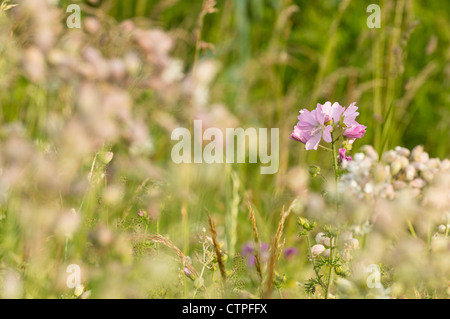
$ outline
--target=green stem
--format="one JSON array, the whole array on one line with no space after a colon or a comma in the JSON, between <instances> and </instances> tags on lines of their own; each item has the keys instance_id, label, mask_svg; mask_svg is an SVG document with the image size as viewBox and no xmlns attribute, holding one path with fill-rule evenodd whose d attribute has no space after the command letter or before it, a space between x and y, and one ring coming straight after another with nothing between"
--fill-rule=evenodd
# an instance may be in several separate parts
<instances>
[{"instance_id":1,"label":"green stem","mask_svg":"<svg viewBox=\"0 0 450 319\"><path fill-rule=\"evenodd\" d=\"M69 238L70 237L66 236L65 241L64 250L63 261L66 262L67 258L68 246Z\"/></svg>"},{"instance_id":2,"label":"green stem","mask_svg":"<svg viewBox=\"0 0 450 319\"><path fill-rule=\"evenodd\" d=\"M338 214L339 210L339 196L338 185L339 181L338 168L337 158L336 147L336 140L334 140L333 135L333 133L331 133L332 142L332 146L333 166L335 177L335 181L336 209L336 214Z\"/></svg>"},{"instance_id":3,"label":"green stem","mask_svg":"<svg viewBox=\"0 0 450 319\"><path fill-rule=\"evenodd\" d=\"M336 143L337 139L334 139L333 133L331 133L332 143L332 154L333 158L332 160L335 177L335 189L336 195L335 193L336 207L336 216L339 212L339 192L338 187L339 179L336 148ZM330 264L327 283L326 288L325 299L328 299L330 288L332 284L333 278L333 272L334 266ZM332 263L334 259L334 247L336 244L336 240L334 237L330 239L330 262ZM333 241L334 238L334 243Z\"/></svg>"},{"instance_id":4,"label":"green stem","mask_svg":"<svg viewBox=\"0 0 450 319\"><path fill-rule=\"evenodd\" d=\"M316 276L322 287L322 288L326 288L325 284L324 284L319 275L319 271L315 265L314 258L314 257L312 254L311 245L309 237L309 233L304 237L306 237L308 249L309 255L310 255L313 266L313 268L315 272Z\"/></svg>"},{"instance_id":5,"label":"green stem","mask_svg":"<svg viewBox=\"0 0 450 319\"><path fill-rule=\"evenodd\" d=\"M333 270L334 266L332 265L331 264L329 268L328 279L326 287L325 299L328 299L329 293L330 288L332 283L333 277ZM333 255L334 251L333 246L333 238L330 238L330 259L332 263L333 259Z\"/></svg>"}]
</instances>

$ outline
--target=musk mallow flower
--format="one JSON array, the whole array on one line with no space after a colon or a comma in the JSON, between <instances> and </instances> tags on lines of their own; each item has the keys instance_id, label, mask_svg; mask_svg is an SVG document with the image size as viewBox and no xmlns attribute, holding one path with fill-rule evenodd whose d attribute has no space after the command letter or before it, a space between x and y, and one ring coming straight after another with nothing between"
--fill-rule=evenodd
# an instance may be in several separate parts
<instances>
[{"instance_id":1,"label":"musk mallow flower","mask_svg":"<svg viewBox=\"0 0 450 319\"><path fill-rule=\"evenodd\" d=\"M366 127L357 123L356 118L359 114L357 110L356 102L352 103L346 109L336 102L332 103L328 101L323 104L318 103L316 109L311 111L305 109L301 110L298 118L298 122L291 134L290 138L304 143L306 150L316 150L322 138L325 142L330 143L332 142L331 134L336 128L341 127L344 129L343 135L353 142L355 138L360 138L364 136Z\"/></svg>"},{"instance_id":2,"label":"musk mallow flower","mask_svg":"<svg viewBox=\"0 0 450 319\"><path fill-rule=\"evenodd\" d=\"M351 161L352 159L352 157L350 156L346 156L346 149L344 148L340 148L339 151L339 162L341 162L345 159L347 161Z\"/></svg>"},{"instance_id":3,"label":"musk mallow flower","mask_svg":"<svg viewBox=\"0 0 450 319\"><path fill-rule=\"evenodd\" d=\"M351 127L345 130L343 134L348 138L350 139L361 138L364 136L366 128L366 126L359 124L356 125Z\"/></svg>"},{"instance_id":4,"label":"musk mallow flower","mask_svg":"<svg viewBox=\"0 0 450 319\"><path fill-rule=\"evenodd\" d=\"M318 105L318 108L314 110L310 111L306 109L301 110L298 117L299 121L291 134L291 138L299 141L305 144L306 150L316 150L322 138L327 142L330 143L332 142L331 135L332 125L325 125L325 115L322 111Z\"/></svg>"}]
</instances>

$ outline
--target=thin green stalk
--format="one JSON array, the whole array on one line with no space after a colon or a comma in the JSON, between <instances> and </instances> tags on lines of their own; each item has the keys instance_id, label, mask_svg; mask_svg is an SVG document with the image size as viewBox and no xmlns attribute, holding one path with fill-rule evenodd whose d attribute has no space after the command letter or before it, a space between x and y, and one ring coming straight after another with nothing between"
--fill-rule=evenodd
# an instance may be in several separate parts
<instances>
[{"instance_id":1,"label":"thin green stalk","mask_svg":"<svg viewBox=\"0 0 450 319\"><path fill-rule=\"evenodd\" d=\"M67 235L65 239L64 252L63 260L65 263L67 259L67 255L68 247L69 238Z\"/></svg>"},{"instance_id":2,"label":"thin green stalk","mask_svg":"<svg viewBox=\"0 0 450 319\"><path fill-rule=\"evenodd\" d=\"M337 138L335 141L333 134L334 133L331 133L332 143L332 154L333 158L332 160L335 177L335 181L336 209L336 214L338 214L339 210L339 194L338 187L339 179L338 168L337 157L336 148L336 144Z\"/></svg>"},{"instance_id":3,"label":"thin green stalk","mask_svg":"<svg viewBox=\"0 0 450 319\"><path fill-rule=\"evenodd\" d=\"M336 140L334 138L333 133L331 133L332 143L332 152L333 160L332 158L334 172L335 176L335 189L336 195L335 193L336 207L336 216L339 212L339 192L338 188L339 178L337 161L336 146ZM328 299L330 288L332 284L333 278L333 272L334 266L330 265L328 276L328 279L326 287L325 299ZM336 240L333 236L333 238L330 238L330 261L333 262L334 256L334 248L333 248L336 244ZM333 241L334 238L334 243Z\"/></svg>"},{"instance_id":4,"label":"thin green stalk","mask_svg":"<svg viewBox=\"0 0 450 319\"><path fill-rule=\"evenodd\" d=\"M328 298L329 293L333 278L333 268L335 268L331 265L330 264L328 278L326 288L325 299L329 299ZM330 238L330 260L333 261L333 255L334 251L333 246L333 238Z\"/></svg>"}]
</instances>

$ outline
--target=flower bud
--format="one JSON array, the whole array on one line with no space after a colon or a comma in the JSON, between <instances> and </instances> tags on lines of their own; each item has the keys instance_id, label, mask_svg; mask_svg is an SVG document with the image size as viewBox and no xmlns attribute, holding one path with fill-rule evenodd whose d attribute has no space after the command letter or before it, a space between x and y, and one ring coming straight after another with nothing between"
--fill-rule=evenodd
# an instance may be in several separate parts
<instances>
[{"instance_id":1,"label":"flower bud","mask_svg":"<svg viewBox=\"0 0 450 319\"><path fill-rule=\"evenodd\" d=\"M311 252L313 256L314 257L319 256L321 254L325 251L325 247L324 246L320 244L317 244L311 247Z\"/></svg>"},{"instance_id":2,"label":"flower bud","mask_svg":"<svg viewBox=\"0 0 450 319\"><path fill-rule=\"evenodd\" d=\"M439 224L438 231L441 233L445 233L446 231L446 226L442 224L440 226Z\"/></svg>"},{"instance_id":3,"label":"flower bud","mask_svg":"<svg viewBox=\"0 0 450 319\"><path fill-rule=\"evenodd\" d=\"M395 152L391 150L392 151L389 151L385 152L382 156L382 160L387 163L391 163L397 156L396 152Z\"/></svg>"},{"instance_id":4,"label":"flower bud","mask_svg":"<svg viewBox=\"0 0 450 319\"><path fill-rule=\"evenodd\" d=\"M308 220L307 219L302 217L298 217L297 222L297 224L308 230L310 228L310 224Z\"/></svg>"},{"instance_id":5,"label":"flower bud","mask_svg":"<svg viewBox=\"0 0 450 319\"><path fill-rule=\"evenodd\" d=\"M315 239L316 243L318 244L322 244L324 243L324 239L327 237L325 237L323 232L320 232L316 234Z\"/></svg>"},{"instance_id":6,"label":"flower bud","mask_svg":"<svg viewBox=\"0 0 450 319\"><path fill-rule=\"evenodd\" d=\"M335 272L338 276L343 277L349 276L348 275L348 271L345 271L342 266L336 266L335 268Z\"/></svg>"},{"instance_id":7,"label":"flower bud","mask_svg":"<svg viewBox=\"0 0 450 319\"><path fill-rule=\"evenodd\" d=\"M395 152L399 155L404 157L408 157L410 154L410 153L409 149L402 147L399 146L395 147Z\"/></svg>"},{"instance_id":8,"label":"flower bud","mask_svg":"<svg viewBox=\"0 0 450 319\"><path fill-rule=\"evenodd\" d=\"M409 165L409 161L406 157L402 156L399 156L398 159L401 165L402 170L403 169L405 168Z\"/></svg>"},{"instance_id":9,"label":"flower bud","mask_svg":"<svg viewBox=\"0 0 450 319\"><path fill-rule=\"evenodd\" d=\"M390 169L392 175L395 175L401 170L402 166L401 160L398 158L397 158L392 161Z\"/></svg>"},{"instance_id":10,"label":"flower bud","mask_svg":"<svg viewBox=\"0 0 450 319\"><path fill-rule=\"evenodd\" d=\"M421 145L416 145L418 146L414 147L411 153L411 157L413 161L419 162L422 154L423 152L423 146Z\"/></svg>"},{"instance_id":11,"label":"flower bud","mask_svg":"<svg viewBox=\"0 0 450 319\"><path fill-rule=\"evenodd\" d=\"M310 175L313 177L317 177L315 176L320 175L320 167L315 165L311 165L308 170Z\"/></svg>"},{"instance_id":12,"label":"flower bud","mask_svg":"<svg viewBox=\"0 0 450 319\"><path fill-rule=\"evenodd\" d=\"M195 279L195 275L186 267L184 267L184 274L190 279L194 281Z\"/></svg>"},{"instance_id":13,"label":"flower bud","mask_svg":"<svg viewBox=\"0 0 450 319\"><path fill-rule=\"evenodd\" d=\"M413 165L408 165L405 170L406 176L406 180L409 181L413 180L415 176L416 172L416 170Z\"/></svg>"},{"instance_id":14,"label":"flower bud","mask_svg":"<svg viewBox=\"0 0 450 319\"><path fill-rule=\"evenodd\" d=\"M429 160L429 154L425 152L423 152L420 156L419 160L417 161L424 164Z\"/></svg>"}]
</instances>

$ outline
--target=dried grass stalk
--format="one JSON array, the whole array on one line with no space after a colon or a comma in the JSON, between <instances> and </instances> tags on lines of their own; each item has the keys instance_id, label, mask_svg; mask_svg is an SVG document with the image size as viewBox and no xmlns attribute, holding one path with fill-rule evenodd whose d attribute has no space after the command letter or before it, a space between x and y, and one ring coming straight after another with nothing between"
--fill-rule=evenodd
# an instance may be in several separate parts
<instances>
[{"instance_id":1,"label":"dried grass stalk","mask_svg":"<svg viewBox=\"0 0 450 319\"><path fill-rule=\"evenodd\" d=\"M295 203L295 199L286 212L285 211L283 206L281 214L280 219L274 239L270 249L270 256L268 265L267 270L267 274L266 289L264 294L264 298L270 298L272 293L274 275L278 259L281 254L276 253L280 247L281 252L284 246L284 241L279 248L279 243L282 236L285 222L286 219L290 213Z\"/></svg>"},{"instance_id":2,"label":"dried grass stalk","mask_svg":"<svg viewBox=\"0 0 450 319\"><path fill-rule=\"evenodd\" d=\"M226 275L225 266L223 260L222 255L219 244L217 240L217 233L215 228L215 224L212 220L212 219L208 210L206 209L207 214L209 223L211 236L212 238L215 251L219 267L219 268L223 283L225 286L226 279Z\"/></svg>"},{"instance_id":3,"label":"dried grass stalk","mask_svg":"<svg viewBox=\"0 0 450 319\"><path fill-rule=\"evenodd\" d=\"M258 278L260 283L260 287L262 287L263 279L263 275L261 263L260 243L258 230L256 225L256 221L253 209L252 208L250 202L248 202L249 211L251 223L252 223L254 238L255 244L255 248L254 253L256 270L258 275Z\"/></svg>"}]
</instances>

